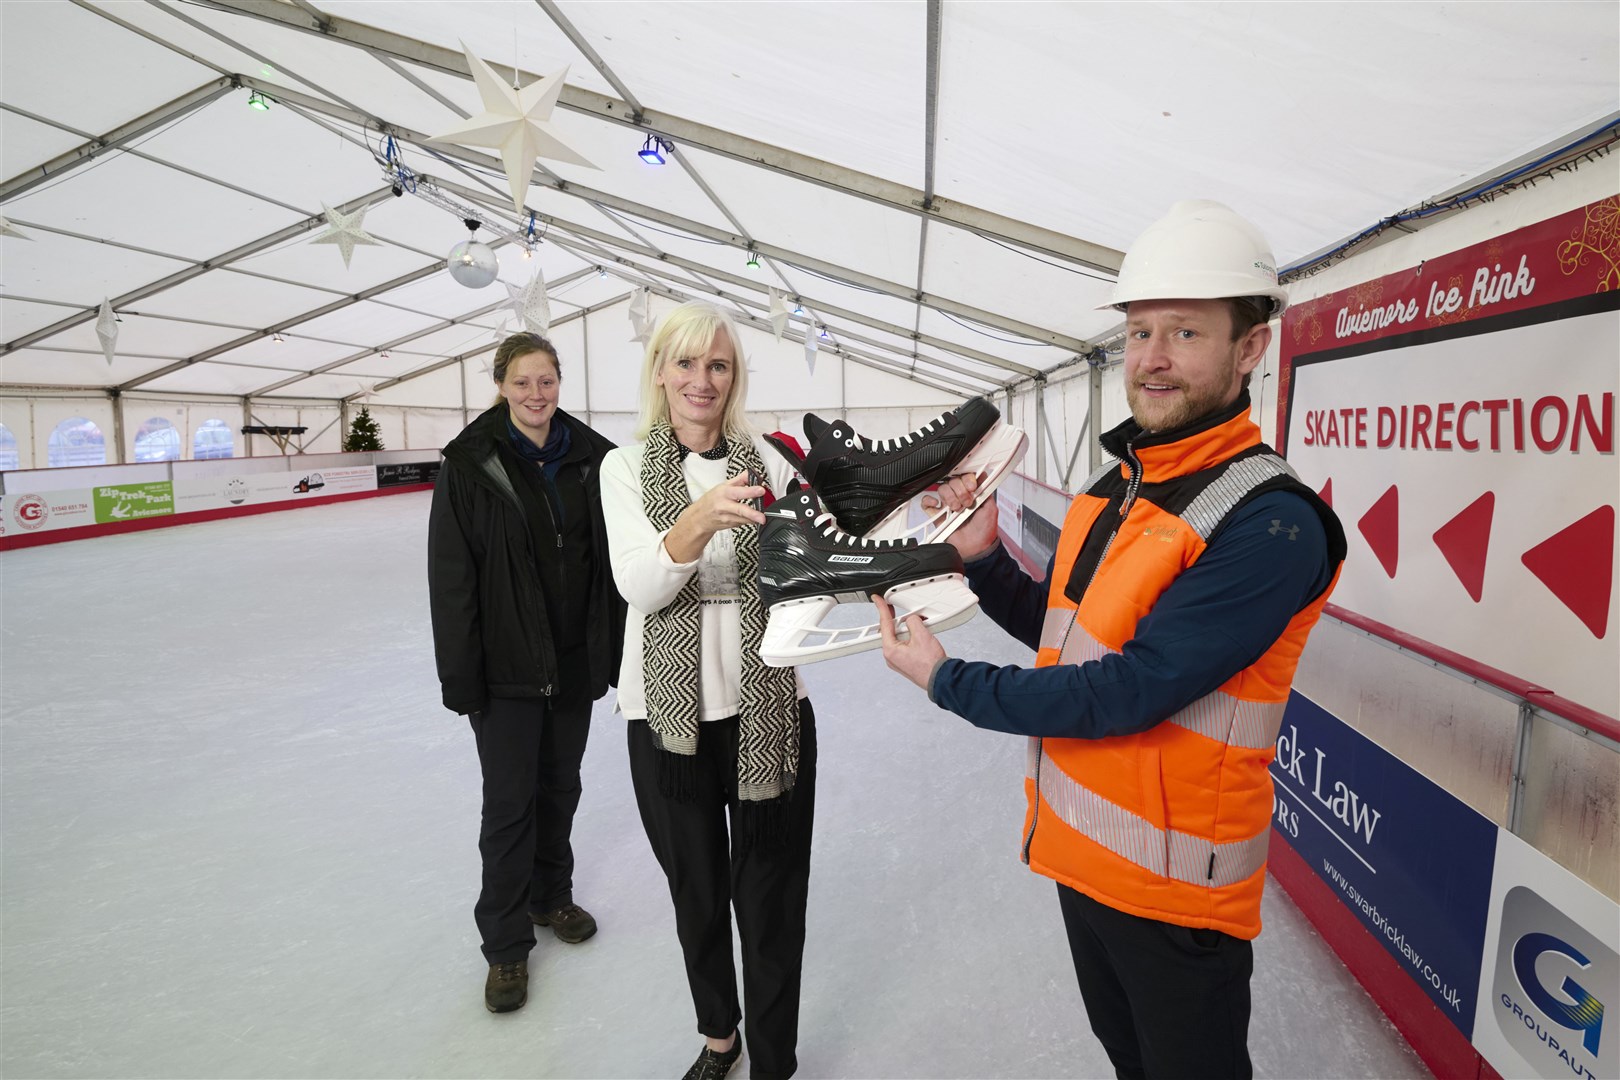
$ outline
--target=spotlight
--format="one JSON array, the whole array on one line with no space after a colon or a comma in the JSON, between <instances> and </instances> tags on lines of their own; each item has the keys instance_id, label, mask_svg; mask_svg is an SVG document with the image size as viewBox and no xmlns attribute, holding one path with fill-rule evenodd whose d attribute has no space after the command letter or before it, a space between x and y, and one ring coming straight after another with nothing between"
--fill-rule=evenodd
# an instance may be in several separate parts
<instances>
[{"instance_id":1,"label":"spotlight","mask_svg":"<svg viewBox=\"0 0 1620 1080\"><path fill-rule=\"evenodd\" d=\"M248 103L251 108L260 111L268 111L270 105L258 91L252 91Z\"/></svg>"},{"instance_id":2,"label":"spotlight","mask_svg":"<svg viewBox=\"0 0 1620 1080\"><path fill-rule=\"evenodd\" d=\"M658 166L666 164L666 154L672 153L673 149L669 143L655 135L648 135L638 155L647 164Z\"/></svg>"},{"instance_id":3,"label":"spotlight","mask_svg":"<svg viewBox=\"0 0 1620 1080\"><path fill-rule=\"evenodd\" d=\"M390 354L388 350L383 350L379 352L380 359L386 360L390 359Z\"/></svg>"},{"instance_id":4,"label":"spotlight","mask_svg":"<svg viewBox=\"0 0 1620 1080\"><path fill-rule=\"evenodd\" d=\"M746 264L747 268L756 270L760 268L760 265L757 254L750 252L749 258Z\"/></svg>"},{"instance_id":5,"label":"spotlight","mask_svg":"<svg viewBox=\"0 0 1620 1080\"><path fill-rule=\"evenodd\" d=\"M822 326L820 329L819 337L822 339L830 339L830 335L826 327Z\"/></svg>"},{"instance_id":6,"label":"spotlight","mask_svg":"<svg viewBox=\"0 0 1620 1080\"><path fill-rule=\"evenodd\" d=\"M597 266L596 269L598 278L604 280L609 276L604 266Z\"/></svg>"},{"instance_id":7,"label":"spotlight","mask_svg":"<svg viewBox=\"0 0 1620 1080\"><path fill-rule=\"evenodd\" d=\"M531 260L533 256L533 248L526 246L523 249L523 254L522 256L525 261Z\"/></svg>"},{"instance_id":8,"label":"spotlight","mask_svg":"<svg viewBox=\"0 0 1620 1080\"><path fill-rule=\"evenodd\" d=\"M272 342L278 344L284 343L285 340L279 332L277 332L272 335Z\"/></svg>"},{"instance_id":9,"label":"spotlight","mask_svg":"<svg viewBox=\"0 0 1620 1080\"><path fill-rule=\"evenodd\" d=\"M793 311L793 315L798 316L804 316L804 310L802 305L796 305Z\"/></svg>"}]
</instances>

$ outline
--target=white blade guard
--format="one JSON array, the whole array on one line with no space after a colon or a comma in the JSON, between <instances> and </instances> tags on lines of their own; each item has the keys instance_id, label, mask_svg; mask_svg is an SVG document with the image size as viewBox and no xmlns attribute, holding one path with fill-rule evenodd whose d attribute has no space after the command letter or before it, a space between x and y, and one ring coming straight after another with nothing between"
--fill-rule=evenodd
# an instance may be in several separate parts
<instances>
[{"instance_id":1,"label":"white blade guard","mask_svg":"<svg viewBox=\"0 0 1620 1080\"><path fill-rule=\"evenodd\" d=\"M772 606L759 652L766 666L783 667L814 663L881 647L882 641L879 624L844 628L823 628L821 622L841 603L870 603L869 598L856 594L840 594L785 601ZM903 641L910 637L903 620L911 614L921 614L930 630L937 634L971 620L978 611L978 599L958 573L911 581L891 588L883 596L895 612L897 635Z\"/></svg>"}]
</instances>

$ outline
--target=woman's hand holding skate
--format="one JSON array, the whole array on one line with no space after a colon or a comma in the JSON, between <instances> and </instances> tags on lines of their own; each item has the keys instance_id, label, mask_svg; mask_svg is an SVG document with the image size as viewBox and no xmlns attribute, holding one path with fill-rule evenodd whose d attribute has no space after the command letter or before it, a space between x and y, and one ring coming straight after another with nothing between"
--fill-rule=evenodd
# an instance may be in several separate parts
<instances>
[{"instance_id":1,"label":"woman's hand holding skate","mask_svg":"<svg viewBox=\"0 0 1620 1080\"><path fill-rule=\"evenodd\" d=\"M767 490L762 486L749 484L747 475L739 474L712 488L684 510L664 539L664 546L673 562L684 563L696 560L715 533L747 524L762 525L765 520L764 514L749 503L764 496Z\"/></svg>"}]
</instances>

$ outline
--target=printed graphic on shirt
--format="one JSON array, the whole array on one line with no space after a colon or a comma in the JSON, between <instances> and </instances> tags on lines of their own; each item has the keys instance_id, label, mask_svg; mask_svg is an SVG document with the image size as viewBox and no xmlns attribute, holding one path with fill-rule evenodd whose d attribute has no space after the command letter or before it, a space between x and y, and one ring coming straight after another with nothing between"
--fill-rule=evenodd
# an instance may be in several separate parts
<instances>
[{"instance_id":1,"label":"printed graphic on shirt","mask_svg":"<svg viewBox=\"0 0 1620 1080\"><path fill-rule=\"evenodd\" d=\"M722 605L739 603L741 596L733 539L730 531L717 533L704 549L698 570L701 599L703 603Z\"/></svg>"}]
</instances>

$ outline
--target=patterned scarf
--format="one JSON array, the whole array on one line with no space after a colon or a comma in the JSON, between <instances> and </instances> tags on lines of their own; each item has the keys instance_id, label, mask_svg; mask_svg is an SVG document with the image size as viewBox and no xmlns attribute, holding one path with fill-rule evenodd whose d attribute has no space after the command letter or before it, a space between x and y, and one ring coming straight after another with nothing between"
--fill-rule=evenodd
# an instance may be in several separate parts
<instances>
[{"instance_id":1,"label":"patterned scarf","mask_svg":"<svg viewBox=\"0 0 1620 1080\"><path fill-rule=\"evenodd\" d=\"M798 769L800 732L794 668L768 668L758 654L768 617L757 589L760 529L740 526L732 532L741 594L742 659L737 790L742 806L776 800L791 790ZM698 689L701 655L702 603L698 575L694 573L671 604L645 618L643 670L650 727L658 747L678 759L666 773L672 798L691 797L699 730ZM656 528L667 531L690 503L680 444L666 423L650 432L639 473L645 513ZM767 472L753 441L744 434L732 432L728 479L752 469L761 477Z\"/></svg>"}]
</instances>

